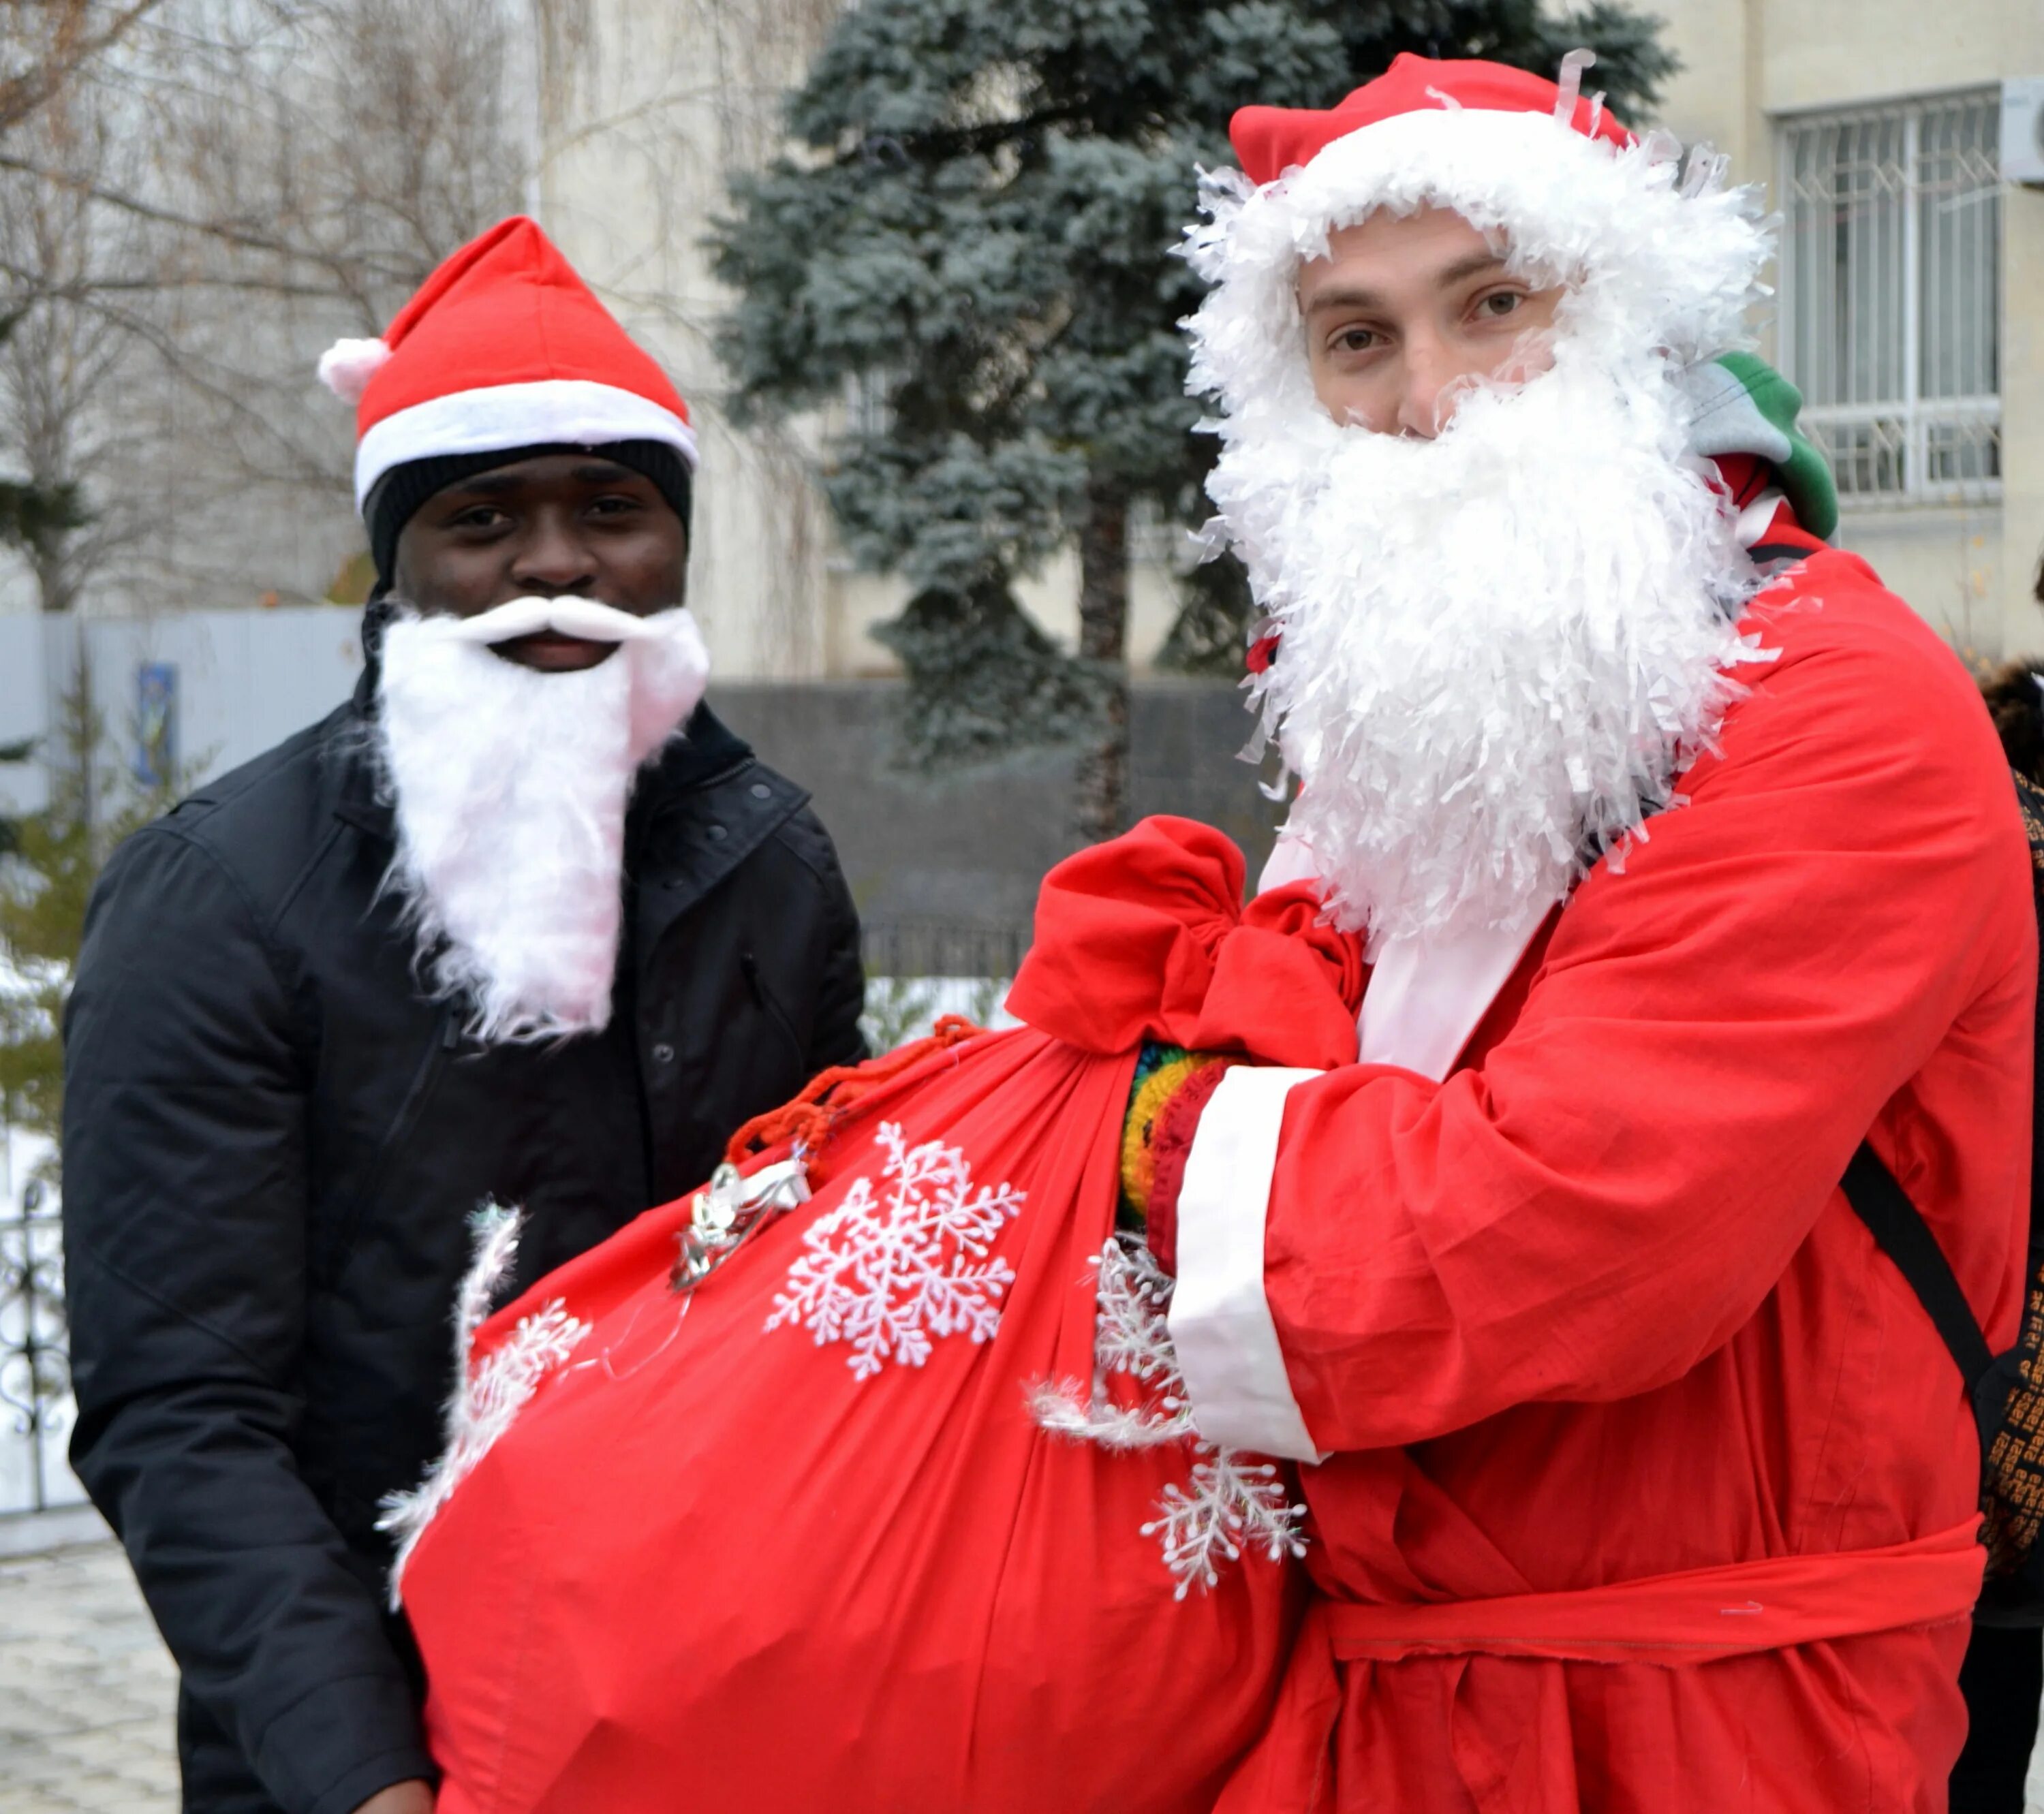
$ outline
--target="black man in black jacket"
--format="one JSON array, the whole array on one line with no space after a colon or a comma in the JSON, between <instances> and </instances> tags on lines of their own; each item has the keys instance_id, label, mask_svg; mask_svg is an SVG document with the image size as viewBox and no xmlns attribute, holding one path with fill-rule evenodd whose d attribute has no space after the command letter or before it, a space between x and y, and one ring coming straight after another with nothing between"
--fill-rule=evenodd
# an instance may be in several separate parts
<instances>
[{"instance_id":1,"label":"black man in black jacket","mask_svg":"<svg viewBox=\"0 0 2044 1814\"><path fill-rule=\"evenodd\" d=\"M324 365L359 397L357 483L380 576L363 685L330 718L199 792L117 852L94 894L66 1025L65 1225L78 1417L73 1462L125 1547L182 1672L179 1739L190 1814L421 1814L432 1805L415 1655L386 1602L379 1501L417 1481L440 1446L440 1409L454 1379L449 1314L480 1205L517 1206L526 1218L516 1289L707 1177L736 1124L787 1098L820 1068L863 1057L858 922L830 841L796 786L767 769L699 702L707 662L682 603L694 445L682 402L530 222L511 221L455 255L377 343L352 343Z\"/></svg>"}]
</instances>

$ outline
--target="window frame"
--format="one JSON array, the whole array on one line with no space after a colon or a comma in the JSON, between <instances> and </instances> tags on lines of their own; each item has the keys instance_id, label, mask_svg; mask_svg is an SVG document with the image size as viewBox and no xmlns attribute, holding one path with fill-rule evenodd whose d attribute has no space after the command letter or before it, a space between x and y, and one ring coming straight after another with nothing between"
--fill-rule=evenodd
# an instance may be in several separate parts
<instances>
[{"instance_id":1,"label":"window frame","mask_svg":"<svg viewBox=\"0 0 2044 1814\"><path fill-rule=\"evenodd\" d=\"M2000 96L1998 85L1971 86L1774 116L1777 189L1783 226L1778 270L1777 354L1781 370L1806 397L1800 424L1825 451L1838 480L1841 508L1854 511L1998 504L2002 497L2000 384L2004 367L2004 225L1998 161ZM1870 180L1899 198L1900 260L1900 394L1851 401L1824 401L1823 376L1835 390L1864 391L1863 371L1805 372L1798 369L1801 232L1808 230L1798 211L1828 205L1835 232L1840 203L1835 190L1822 199L1806 194L1795 172L1800 135L1900 125L1901 150L1893 166L1899 183L1877 165ZM1931 148L1929 156L1950 155L1981 181L1954 195L1950 206L1988 205L1994 212L1985 232L1989 335L1973 350L1992 367L1992 389L1950 396L1926 395L1926 367L1952 359L1949 347L1927 349L1923 204L1934 193L1926 181L1924 128L1928 117L1977 109L1981 143ZM1838 346L1841 311L1859 306L1850 279L1819 285L1812 310L1831 309L1829 318L1809 323L1811 340ZM1991 472L1973 477L1932 477L1934 436L1982 447ZM1899 483L1881 483L1884 463L1896 472ZM1848 315L1844 362L1854 360ZM1958 333L1963 304L1943 332ZM1841 161L1835 157L1824 180L1834 183ZM1847 432L1865 434L1860 448L1846 443ZM1852 244L1846 259L1874 256ZM1864 362L1877 369L1883 355L1877 351ZM1873 272L1879 290L1892 287Z\"/></svg>"}]
</instances>

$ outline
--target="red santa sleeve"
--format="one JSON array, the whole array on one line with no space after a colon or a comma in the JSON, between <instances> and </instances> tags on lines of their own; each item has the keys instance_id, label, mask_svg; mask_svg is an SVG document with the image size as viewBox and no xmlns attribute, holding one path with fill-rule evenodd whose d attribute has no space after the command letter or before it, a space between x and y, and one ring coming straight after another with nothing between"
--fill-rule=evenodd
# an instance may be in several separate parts
<instances>
[{"instance_id":1,"label":"red santa sleeve","mask_svg":"<svg viewBox=\"0 0 2044 1814\"><path fill-rule=\"evenodd\" d=\"M1927 1141L1952 1137L1970 1090L1983 1142L2008 1146L2008 1202L1981 1206L1970 1229L1938 1229L1983 1314L2008 1312L2027 1144L1999 1122L2027 1088L2027 1021L2036 963L2025 842L2007 772L1971 682L1927 629L1847 556L1813 562L1807 597L1769 623L1776 663L1740 670L1753 691L1728 714L1720 750L1685 778L1689 803L1654 819L1619 869L1600 865L1562 915L1517 1021L1479 1063L1438 1083L1387 1066L1231 1072L1201 1118L1179 1202L1174 1335L1200 1429L1211 1440L1297 1458L1427 1440L1526 1402L1628 1397L1682 1375L1754 1314L1831 1196L1855 1145L1944 1041L1978 1078L1941 1098L1942 1125L1915 1118ZM1874 1143L1908 1186L1918 1158L1883 1126Z\"/></svg>"}]
</instances>

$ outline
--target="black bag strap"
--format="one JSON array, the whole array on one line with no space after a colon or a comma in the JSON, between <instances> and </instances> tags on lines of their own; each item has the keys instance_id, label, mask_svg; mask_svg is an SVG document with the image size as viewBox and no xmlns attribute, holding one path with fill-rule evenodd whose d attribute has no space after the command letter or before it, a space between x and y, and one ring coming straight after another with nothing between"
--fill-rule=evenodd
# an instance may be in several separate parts
<instances>
[{"instance_id":1,"label":"black bag strap","mask_svg":"<svg viewBox=\"0 0 2044 1814\"><path fill-rule=\"evenodd\" d=\"M1996 1363L1992 1352L1933 1233L1897 1180L1868 1144L1863 1141L1847 1168L1842 1183L1852 1207L1919 1298L1961 1371L1970 1398L1979 1404L1980 1386Z\"/></svg>"},{"instance_id":2,"label":"black bag strap","mask_svg":"<svg viewBox=\"0 0 2044 1814\"><path fill-rule=\"evenodd\" d=\"M1753 545L1746 550L1749 558L1756 563L1774 559L1805 560L1820 550L1790 543L1768 543L1764 542Z\"/></svg>"}]
</instances>

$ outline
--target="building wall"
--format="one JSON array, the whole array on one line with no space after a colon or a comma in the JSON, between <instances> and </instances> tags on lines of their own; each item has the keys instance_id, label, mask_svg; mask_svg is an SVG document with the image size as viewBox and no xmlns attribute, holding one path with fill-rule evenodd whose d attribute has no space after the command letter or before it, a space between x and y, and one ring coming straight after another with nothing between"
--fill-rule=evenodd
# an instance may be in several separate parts
<instances>
[{"instance_id":1,"label":"building wall","mask_svg":"<svg viewBox=\"0 0 2044 1814\"><path fill-rule=\"evenodd\" d=\"M811 40L797 9L767 0L719 5L717 0L598 0L586 9L588 36L578 47L555 47L541 82L536 209L544 225L624 323L665 364L688 401L700 444L690 563L691 600L721 673L807 678L823 671L827 527L822 501L805 477L799 446L775 435L735 431L711 338L724 301L702 240L723 200L726 173L761 160L773 147L780 90L799 71Z\"/></svg>"},{"instance_id":2,"label":"building wall","mask_svg":"<svg viewBox=\"0 0 2044 1814\"><path fill-rule=\"evenodd\" d=\"M1928 9L1911 0L1657 0L1669 41L1686 66L1665 95L1659 121L1685 140L1706 140L1732 156L1734 180L1765 185L1771 209L1781 207L1776 159L1779 125L1796 114L1997 84L2007 78L2044 75L2044 7L2033 0L1955 0ZM2044 190L2004 186L2002 200L2002 497L1997 504L1973 506L1855 506L1848 509L1837 539L1865 556L1886 581L1955 644L1980 658L2044 651L2044 616L2030 596L2044 541ZM1771 320L1757 322L1764 351L1774 351Z\"/></svg>"}]
</instances>

